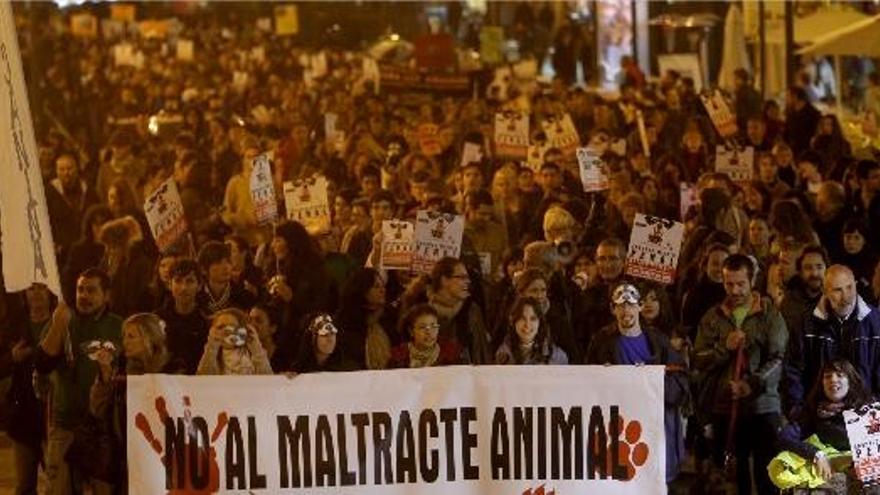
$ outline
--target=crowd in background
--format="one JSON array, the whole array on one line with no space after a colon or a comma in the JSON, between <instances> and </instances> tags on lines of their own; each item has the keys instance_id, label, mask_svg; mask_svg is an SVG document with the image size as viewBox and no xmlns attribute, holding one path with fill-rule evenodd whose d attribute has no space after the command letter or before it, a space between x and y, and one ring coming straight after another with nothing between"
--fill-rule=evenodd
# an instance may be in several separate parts
<instances>
[{"instance_id":1,"label":"crowd in background","mask_svg":"<svg viewBox=\"0 0 880 495\"><path fill-rule=\"evenodd\" d=\"M35 493L38 467L42 462L50 494L125 492L124 456L89 456L80 432L96 420L124 446L124 375L158 373L218 375L327 372L454 365L666 364L667 479L674 482L689 450L700 461L721 465L726 451L736 454L738 493L776 493L765 467L782 449L802 454L828 479L832 471L819 448L802 441L815 432L828 445L847 450L841 410L867 402L880 386L880 266L880 165L869 151L851 149L835 116L819 113L803 87L790 87L783 102L762 99L747 72L738 71L736 90L728 95L740 131L733 140L721 140L690 81L670 71L651 83L630 63L614 100L567 84L563 77L537 86L529 99L531 129L548 117L569 114L583 143L603 146L623 138L626 152L605 151L609 190L585 194L573 155L550 147L537 167L496 156L493 143L495 114L504 104L479 91L462 94L405 94L379 87L363 74L362 52L326 51L326 71L314 73L307 52L258 29L184 25L182 34L196 43L195 61L178 61L163 40L131 40L146 57L141 68L115 65L110 44L84 41L25 26L24 67L38 50L52 55L45 73L30 74L38 144L65 305L41 285L0 298L0 372L11 377L9 434L15 447L18 494ZM419 210L462 214L466 220L460 258L441 258L428 275L379 269L383 220L413 219ZM331 227L318 234L291 220L259 225L248 189L254 158L270 151L276 192L284 182L321 174L329 180ZM624 275L627 247L637 212L682 221L687 228L675 282L664 286ZM168 177L177 182L192 241L160 253L141 207L151 192ZM716 144L735 144L755 148L754 179L739 183L714 170ZM415 129L424 123L439 125L440 155L423 155ZM680 212L682 183L695 185L698 204ZM482 160L460 163L464 143L481 145ZM325 138L324 117L335 113L342 140ZM645 142L639 136L637 110L644 116ZM116 348L90 348L93 341L112 341Z\"/></svg>"}]
</instances>

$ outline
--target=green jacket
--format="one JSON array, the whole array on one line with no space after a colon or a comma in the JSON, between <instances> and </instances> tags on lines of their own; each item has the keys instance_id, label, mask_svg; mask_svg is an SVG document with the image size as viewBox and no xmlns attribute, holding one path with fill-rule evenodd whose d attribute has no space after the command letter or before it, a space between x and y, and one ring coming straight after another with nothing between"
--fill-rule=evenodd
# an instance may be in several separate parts
<instances>
[{"instance_id":1,"label":"green jacket","mask_svg":"<svg viewBox=\"0 0 880 495\"><path fill-rule=\"evenodd\" d=\"M37 355L37 370L42 373L51 373L52 393L52 421L56 426L67 429L73 429L83 421L88 412L90 389L98 373L98 365L88 357L83 349L83 345L95 340L114 342L121 353L121 336L122 318L105 310L98 318L84 318L74 313L69 325L69 347L66 341L59 356L49 356L40 349Z\"/></svg>"},{"instance_id":2,"label":"green jacket","mask_svg":"<svg viewBox=\"0 0 880 495\"><path fill-rule=\"evenodd\" d=\"M740 411L745 414L761 414L781 411L779 384L782 373L782 360L786 347L788 336L783 318L770 300L754 294L752 305L742 323L742 329L746 335L746 355L742 378L747 381L751 389L751 394L740 401ZM728 414L732 403L731 391L728 382L732 379L737 353L726 348L727 335L736 329L731 309L723 303L709 310L700 321L694 349L693 367L699 374L700 387L699 406L705 411L720 414Z\"/></svg>"}]
</instances>

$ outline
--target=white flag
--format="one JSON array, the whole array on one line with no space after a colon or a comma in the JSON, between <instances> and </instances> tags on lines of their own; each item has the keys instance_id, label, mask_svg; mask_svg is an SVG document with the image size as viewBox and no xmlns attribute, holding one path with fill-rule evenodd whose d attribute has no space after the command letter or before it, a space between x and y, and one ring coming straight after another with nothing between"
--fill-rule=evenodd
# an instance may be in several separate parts
<instances>
[{"instance_id":1,"label":"white flag","mask_svg":"<svg viewBox=\"0 0 880 495\"><path fill-rule=\"evenodd\" d=\"M59 276L43 186L36 145L14 22L11 3L5 0L0 0L0 114L0 215L0 239L3 256L3 274L6 290L10 292L25 290L34 283L44 283L55 295L61 297Z\"/></svg>"}]
</instances>

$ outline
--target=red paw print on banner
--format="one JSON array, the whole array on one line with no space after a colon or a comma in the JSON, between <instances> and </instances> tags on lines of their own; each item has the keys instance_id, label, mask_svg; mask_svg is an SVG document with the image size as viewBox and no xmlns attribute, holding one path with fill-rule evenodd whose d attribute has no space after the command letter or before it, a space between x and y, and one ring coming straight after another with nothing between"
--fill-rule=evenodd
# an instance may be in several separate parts
<instances>
[{"instance_id":1,"label":"red paw print on banner","mask_svg":"<svg viewBox=\"0 0 880 495\"><path fill-rule=\"evenodd\" d=\"M638 420L626 421L622 416L618 416L618 424L619 440L617 444L618 454L618 463L624 467L626 471L623 481L632 480L635 476L637 469L645 464L649 455L649 448L647 444L641 441L642 427ZM607 432L607 452L605 470L606 476L611 477L613 472L614 464L614 459L612 455L613 444L611 430L611 421L609 421ZM597 466L597 470L602 469Z\"/></svg>"},{"instance_id":2,"label":"red paw print on banner","mask_svg":"<svg viewBox=\"0 0 880 495\"><path fill-rule=\"evenodd\" d=\"M537 488L533 490L534 489L528 489L524 491L522 495L556 495L555 490L545 491L544 485L542 485Z\"/></svg>"},{"instance_id":3,"label":"red paw print on banner","mask_svg":"<svg viewBox=\"0 0 880 495\"><path fill-rule=\"evenodd\" d=\"M217 492L220 487L220 477L216 451L213 445L217 440L228 423L228 416L226 412L220 412L217 418L217 422L210 437L210 447L194 445L197 439L186 434L186 442L183 454L185 458L184 486L174 487L168 491L168 495L209 495ZM144 438L160 458L165 466L171 466L171 478L175 483L178 476L175 459L169 457L167 448L163 450L162 444L154 434L144 413L138 412L135 418L135 425L142 433ZM208 482L206 488L194 488L191 484L192 477L189 471L194 466L202 465L206 457L208 464ZM163 428L166 421L173 420L169 415L164 397L160 396L155 399L155 408ZM191 405L189 397L183 397L185 408L184 418L190 418L191 414L189 409ZM196 460L189 459L194 453Z\"/></svg>"},{"instance_id":4,"label":"red paw print on banner","mask_svg":"<svg viewBox=\"0 0 880 495\"><path fill-rule=\"evenodd\" d=\"M641 441L642 427L639 421L635 420L627 422L620 415L618 423L618 431L624 432L618 444L618 456L619 462L625 466L627 472L625 480L630 480L634 478L637 468L644 465L649 455L649 449L647 444ZM609 446L608 467L609 473L612 465L612 458L610 454L611 443L609 438ZM609 424L609 436L611 430Z\"/></svg>"}]
</instances>

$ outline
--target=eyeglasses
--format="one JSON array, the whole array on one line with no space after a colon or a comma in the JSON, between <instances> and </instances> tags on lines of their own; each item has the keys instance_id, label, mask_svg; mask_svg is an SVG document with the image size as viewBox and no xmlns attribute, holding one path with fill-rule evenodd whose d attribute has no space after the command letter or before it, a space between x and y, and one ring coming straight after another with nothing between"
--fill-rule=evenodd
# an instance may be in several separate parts
<instances>
[{"instance_id":1,"label":"eyeglasses","mask_svg":"<svg viewBox=\"0 0 880 495\"><path fill-rule=\"evenodd\" d=\"M433 323L431 324L427 324L415 326L416 331L417 330L424 331L437 331L441 328L439 323Z\"/></svg>"}]
</instances>

